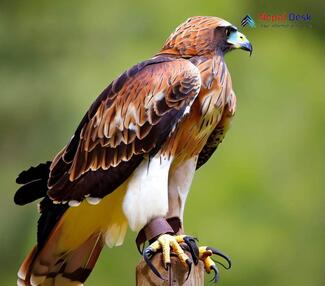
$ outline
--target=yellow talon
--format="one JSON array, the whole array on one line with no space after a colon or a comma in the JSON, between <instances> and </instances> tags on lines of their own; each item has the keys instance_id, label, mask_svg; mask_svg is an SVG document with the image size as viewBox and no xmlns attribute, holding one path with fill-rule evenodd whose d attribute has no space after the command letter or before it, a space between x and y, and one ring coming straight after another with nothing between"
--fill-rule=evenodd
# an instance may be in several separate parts
<instances>
[{"instance_id":1,"label":"yellow talon","mask_svg":"<svg viewBox=\"0 0 325 286\"><path fill-rule=\"evenodd\" d=\"M156 275L162 279L164 279L158 271L154 266L151 261L151 259L155 253L157 253L160 249L162 252L164 268L167 269L171 262L170 254L171 250L185 266L188 267L190 274L192 262L188 256L184 251L180 245L182 243L188 244L187 239L191 238L185 235L173 236L169 234L164 234L159 236L157 240L150 245L144 250L143 255L146 262L151 269Z\"/></svg>"},{"instance_id":2,"label":"yellow talon","mask_svg":"<svg viewBox=\"0 0 325 286\"><path fill-rule=\"evenodd\" d=\"M214 261L212 260L211 256L214 254L222 257L227 261L228 265L228 267L219 262L219 263L227 269L230 269L231 265L231 262L229 258L225 255L216 249L210 247L204 246L203 247L199 247L199 258L204 264L205 269L208 274L212 271L214 271L214 277L211 279L216 283L218 280L219 276L219 272Z\"/></svg>"},{"instance_id":3,"label":"yellow talon","mask_svg":"<svg viewBox=\"0 0 325 286\"><path fill-rule=\"evenodd\" d=\"M199 247L199 258L202 260L209 256L211 256L213 254L211 250L208 250L206 246L203 246Z\"/></svg>"},{"instance_id":4,"label":"yellow talon","mask_svg":"<svg viewBox=\"0 0 325 286\"><path fill-rule=\"evenodd\" d=\"M211 271L211 266L215 265L214 261L209 257L213 255L213 254L214 253L205 246L201 247L199 247L199 258L204 264L205 269L207 273L210 273Z\"/></svg>"},{"instance_id":5,"label":"yellow talon","mask_svg":"<svg viewBox=\"0 0 325 286\"><path fill-rule=\"evenodd\" d=\"M154 241L156 242L153 242L150 246L154 252L156 252L160 249L160 245L158 241Z\"/></svg>"},{"instance_id":6,"label":"yellow talon","mask_svg":"<svg viewBox=\"0 0 325 286\"><path fill-rule=\"evenodd\" d=\"M173 239L170 243L170 245L172 249L179 258L180 259L182 263L186 265L186 260L190 258L185 254L183 250L180 246L178 240L177 242L177 238L176 237L174 241Z\"/></svg>"},{"instance_id":7,"label":"yellow talon","mask_svg":"<svg viewBox=\"0 0 325 286\"><path fill-rule=\"evenodd\" d=\"M207 257L204 261L204 265L205 269L208 274L211 272L212 266L215 266L215 264L213 260L209 257Z\"/></svg>"},{"instance_id":8,"label":"yellow talon","mask_svg":"<svg viewBox=\"0 0 325 286\"><path fill-rule=\"evenodd\" d=\"M193 237L188 236L184 235L173 236L169 234L163 234L154 242L145 249L143 254L144 258L148 265L155 274L162 279L165 280L154 266L151 261L154 254L161 250L163 257L163 263L166 269L168 269L168 265L170 265L171 261L170 255L171 251L176 255L181 262L183 264L189 268L188 276L191 270L192 261L184 251L180 244L183 243L185 244L184 249L190 252L195 265L197 265L199 259L204 263L204 267L207 273L211 273L212 270L214 274L212 281L217 282L219 277L219 271L215 263L211 257L212 255L216 255L223 258L228 263L228 267L220 262L217 262L221 265L226 269L231 269L231 262L229 258L224 254L218 250L207 246L203 246L198 248Z\"/></svg>"},{"instance_id":9,"label":"yellow talon","mask_svg":"<svg viewBox=\"0 0 325 286\"><path fill-rule=\"evenodd\" d=\"M183 236L174 236L167 234L162 234L155 243L157 242L162 250L163 254L163 258L165 269L169 263L170 264L171 261L170 256L170 248L175 253L182 263L186 266L188 265L186 261L190 258L185 254L183 250L180 246L179 243L180 243L184 242L183 238L185 237Z\"/></svg>"}]
</instances>

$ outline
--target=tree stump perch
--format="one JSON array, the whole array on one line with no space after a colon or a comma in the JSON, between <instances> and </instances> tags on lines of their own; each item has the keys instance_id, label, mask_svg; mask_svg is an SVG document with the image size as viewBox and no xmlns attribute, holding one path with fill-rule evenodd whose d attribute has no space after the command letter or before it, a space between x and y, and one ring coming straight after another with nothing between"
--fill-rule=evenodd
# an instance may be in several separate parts
<instances>
[{"instance_id":1,"label":"tree stump perch","mask_svg":"<svg viewBox=\"0 0 325 286\"><path fill-rule=\"evenodd\" d=\"M172 278L170 284L168 280L169 274L164 268L162 262L162 254L158 252L152 259L152 263L166 280L167 281L162 280L154 274L150 268L143 259L139 263L136 268L136 286L171 286L204 286L204 273L205 273L203 264L200 260L197 266L192 263L192 269L190 274L187 280L186 279L188 275L188 268L181 263L177 257L171 257L171 265L172 269L171 274ZM189 257L192 255L186 252Z\"/></svg>"}]
</instances>

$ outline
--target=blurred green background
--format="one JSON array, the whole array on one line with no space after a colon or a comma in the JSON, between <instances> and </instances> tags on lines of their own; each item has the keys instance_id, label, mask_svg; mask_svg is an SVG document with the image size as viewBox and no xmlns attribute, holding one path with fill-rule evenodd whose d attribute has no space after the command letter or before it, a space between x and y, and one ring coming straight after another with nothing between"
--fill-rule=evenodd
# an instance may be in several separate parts
<instances>
[{"instance_id":1,"label":"blurred green background","mask_svg":"<svg viewBox=\"0 0 325 286\"><path fill-rule=\"evenodd\" d=\"M241 28L254 46L253 57L239 50L226 56L238 100L237 114L227 138L209 163L197 173L187 204L185 216L185 226L188 233L198 236L201 243L216 246L230 255L234 265L232 271L221 270L221 285L324 285L325 237L324 218L325 194L324 157L325 127L324 2L318 1L274 1L262 4L258 1L156 1L0 1L0 154L1 158L0 171L1 197L0 204L0 285L15 285L18 266L35 241L37 215L36 204L20 207L14 205L15 177L23 169L50 159L66 144L84 113L96 97L113 79L130 66L151 56L158 51L169 34L180 23L192 15L214 15L224 18L238 26L245 15L250 14L257 21L257 29ZM124 246L111 250L106 247L87 285L134 285L134 270L139 258L134 242L135 234L129 232ZM258 13L264 11L268 13L299 12L312 14L312 28L259 28Z\"/></svg>"}]
</instances>

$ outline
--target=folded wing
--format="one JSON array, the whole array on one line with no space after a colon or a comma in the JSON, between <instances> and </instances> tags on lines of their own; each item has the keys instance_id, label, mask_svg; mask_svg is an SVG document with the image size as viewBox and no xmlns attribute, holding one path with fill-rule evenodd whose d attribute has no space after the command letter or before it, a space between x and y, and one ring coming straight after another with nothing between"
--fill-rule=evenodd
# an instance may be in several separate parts
<instances>
[{"instance_id":1,"label":"folded wing","mask_svg":"<svg viewBox=\"0 0 325 286\"><path fill-rule=\"evenodd\" d=\"M151 60L138 64L123 74L109 86L104 91L95 102L84 117L70 142L57 156L53 161L48 184L49 189L48 194L54 201L80 201L87 197L103 197L118 187L134 170L138 166L145 156L149 156L155 154L189 109L200 90L201 82L199 71L193 64L186 60L158 57Z\"/></svg>"}]
</instances>

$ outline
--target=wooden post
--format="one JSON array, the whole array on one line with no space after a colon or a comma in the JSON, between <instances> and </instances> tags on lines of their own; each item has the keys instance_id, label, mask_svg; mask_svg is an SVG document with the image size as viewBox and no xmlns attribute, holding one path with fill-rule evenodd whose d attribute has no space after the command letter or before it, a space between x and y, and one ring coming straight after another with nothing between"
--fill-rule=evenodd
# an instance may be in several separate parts
<instances>
[{"instance_id":1,"label":"wooden post","mask_svg":"<svg viewBox=\"0 0 325 286\"><path fill-rule=\"evenodd\" d=\"M164 268L162 264L162 256L160 252L154 256L152 260L153 264L161 274L167 281L162 280L156 276L148 266L143 259L139 263L136 268L136 285L139 286L178 286L204 286L204 268L203 264L200 260L197 266L192 265L192 270L187 280L186 280L188 273L188 269L180 262L178 258L172 256L171 259L172 264L172 268L171 275L172 273L171 285L168 281L169 273ZM192 256L188 253L189 257Z\"/></svg>"}]
</instances>

